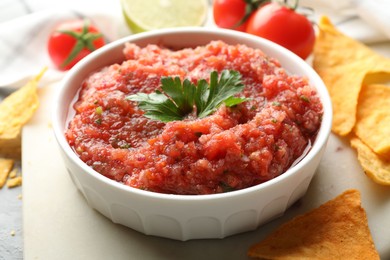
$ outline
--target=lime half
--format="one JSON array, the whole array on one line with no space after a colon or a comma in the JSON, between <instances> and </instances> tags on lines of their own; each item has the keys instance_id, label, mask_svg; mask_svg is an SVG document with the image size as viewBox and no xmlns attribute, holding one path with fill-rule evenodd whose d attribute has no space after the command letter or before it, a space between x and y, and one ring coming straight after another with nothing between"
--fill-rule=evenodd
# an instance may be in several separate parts
<instances>
[{"instance_id":1,"label":"lime half","mask_svg":"<svg viewBox=\"0 0 390 260\"><path fill-rule=\"evenodd\" d=\"M190 26L200 26L204 24L207 16L208 4L208 0L121 0L122 9L127 23L132 31L135 33L157 29L164 28Z\"/></svg>"}]
</instances>

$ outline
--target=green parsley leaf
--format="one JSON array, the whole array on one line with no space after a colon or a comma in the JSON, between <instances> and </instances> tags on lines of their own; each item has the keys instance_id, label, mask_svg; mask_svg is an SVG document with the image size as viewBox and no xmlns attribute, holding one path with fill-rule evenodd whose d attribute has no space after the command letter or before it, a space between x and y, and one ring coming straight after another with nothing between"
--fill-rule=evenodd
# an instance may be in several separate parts
<instances>
[{"instance_id":1,"label":"green parsley leaf","mask_svg":"<svg viewBox=\"0 0 390 260\"><path fill-rule=\"evenodd\" d=\"M179 111L178 107L165 95L160 91L157 90L156 92L149 94L142 93L138 93L135 95L128 96L127 99L134 101L138 101L141 109L145 111L145 116L151 119L158 120L166 122L177 120L181 120L182 116Z\"/></svg>"},{"instance_id":2,"label":"green parsley leaf","mask_svg":"<svg viewBox=\"0 0 390 260\"><path fill-rule=\"evenodd\" d=\"M205 117L212 113L224 102L228 108L249 100L247 98L235 97L233 96L242 91L244 87L241 81L241 74L233 70L223 70L219 79L218 74L215 70L210 75L210 84L204 79L199 80L196 86L187 79L182 82L179 77L163 77L161 80L161 90L157 90L153 93L149 94L142 93L138 93L134 95L127 96L126 99L139 102L138 107L145 111L145 116L151 119L167 122L177 120L181 120L186 116L192 112L195 105L197 116L201 118Z\"/></svg>"},{"instance_id":3,"label":"green parsley leaf","mask_svg":"<svg viewBox=\"0 0 390 260\"><path fill-rule=\"evenodd\" d=\"M249 100L249 98L236 97L232 96L228 98L223 101L226 106L228 107L232 107Z\"/></svg>"},{"instance_id":4,"label":"green parsley leaf","mask_svg":"<svg viewBox=\"0 0 390 260\"><path fill-rule=\"evenodd\" d=\"M242 91L244 87L241 81L241 75L238 71L230 70L223 70L218 82L218 73L214 70L210 75L210 82L209 86L205 80L201 80L201 86L199 89L199 84L196 92L195 101L197 109L198 118L202 118L212 113L226 100L228 100L227 104L236 105L245 101L245 98L238 98L230 99L237 93Z\"/></svg>"}]
</instances>

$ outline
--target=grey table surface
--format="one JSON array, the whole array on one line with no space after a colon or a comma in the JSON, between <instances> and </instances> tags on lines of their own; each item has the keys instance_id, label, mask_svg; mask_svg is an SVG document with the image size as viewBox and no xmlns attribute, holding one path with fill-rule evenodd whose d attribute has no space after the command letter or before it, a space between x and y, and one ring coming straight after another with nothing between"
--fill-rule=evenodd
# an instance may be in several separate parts
<instances>
[{"instance_id":1,"label":"grey table surface","mask_svg":"<svg viewBox=\"0 0 390 260\"><path fill-rule=\"evenodd\" d=\"M0 191L0 260L6 260L23 259L23 241L22 218L22 205L23 201L20 197L22 193L22 186L10 189L5 185ZM7 94L3 92L0 92L0 103ZM16 162L15 167L20 167L20 162Z\"/></svg>"},{"instance_id":2,"label":"grey table surface","mask_svg":"<svg viewBox=\"0 0 390 260\"><path fill-rule=\"evenodd\" d=\"M18 197L22 194L22 186L11 189L4 187L0 191L0 259L3 260L23 259L23 241L22 218L22 206L23 200Z\"/></svg>"}]
</instances>

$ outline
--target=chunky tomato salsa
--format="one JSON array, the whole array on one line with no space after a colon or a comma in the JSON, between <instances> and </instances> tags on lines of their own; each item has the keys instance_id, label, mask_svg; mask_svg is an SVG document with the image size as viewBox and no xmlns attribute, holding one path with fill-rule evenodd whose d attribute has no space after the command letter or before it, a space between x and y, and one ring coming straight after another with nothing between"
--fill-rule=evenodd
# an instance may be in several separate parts
<instances>
[{"instance_id":1,"label":"chunky tomato salsa","mask_svg":"<svg viewBox=\"0 0 390 260\"><path fill-rule=\"evenodd\" d=\"M122 64L114 64L94 73L84 80L77 100L74 105L75 115L70 121L66 134L69 144L83 161L102 175L129 186L155 192L174 194L212 194L241 189L265 182L282 174L299 158L316 135L321 123L323 108L315 89L311 87L305 78L288 74L274 58L266 56L261 50L241 45L229 45L221 41L214 41L204 46L175 50L155 45L149 45L143 48L131 43L126 44L124 51L126 59ZM136 102L126 99L127 96L141 92L150 94L160 87L162 77L175 76L195 82L201 79L209 80L211 71L221 71L226 69L238 71L242 76L242 81L245 86L239 96L249 98L244 102L230 108L223 104L213 113L201 119L191 115L183 120L165 123L147 118Z\"/></svg>"}]
</instances>

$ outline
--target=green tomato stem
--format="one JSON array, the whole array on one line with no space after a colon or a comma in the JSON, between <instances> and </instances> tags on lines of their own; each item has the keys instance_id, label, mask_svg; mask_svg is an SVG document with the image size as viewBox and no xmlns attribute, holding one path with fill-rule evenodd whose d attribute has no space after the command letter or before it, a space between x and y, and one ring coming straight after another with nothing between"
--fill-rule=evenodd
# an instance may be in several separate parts
<instances>
[{"instance_id":1,"label":"green tomato stem","mask_svg":"<svg viewBox=\"0 0 390 260\"><path fill-rule=\"evenodd\" d=\"M95 50L97 50L96 49L93 43L98 38L102 37L102 33L97 33L89 32L89 29L90 23L88 19L84 19L84 24L82 30L82 32L77 32L69 30L59 30L56 32L62 33L68 35L72 37L77 41L68 56L60 66L62 68L63 68L70 64L84 48L88 49L91 52Z\"/></svg>"}]
</instances>

